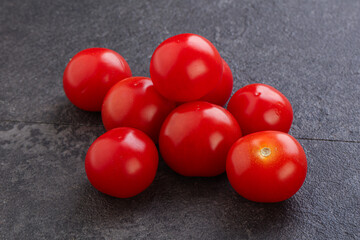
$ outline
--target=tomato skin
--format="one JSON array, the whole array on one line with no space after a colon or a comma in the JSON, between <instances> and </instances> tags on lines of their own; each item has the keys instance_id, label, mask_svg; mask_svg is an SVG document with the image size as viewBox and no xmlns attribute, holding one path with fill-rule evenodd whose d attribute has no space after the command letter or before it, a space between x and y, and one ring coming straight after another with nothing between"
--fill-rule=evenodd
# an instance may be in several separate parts
<instances>
[{"instance_id":1,"label":"tomato skin","mask_svg":"<svg viewBox=\"0 0 360 240\"><path fill-rule=\"evenodd\" d=\"M222 58L223 64L223 72L221 80L213 90L200 99L202 101L206 101L220 106L224 106L230 97L232 92L233 86L233 76L230 68L226 62Z\"/></svg>"},{"instance_id":2,"label":"tomato skin","mask_svg":"<svg viewBox=\"0 0 360 240\"><path fill-rule=\"evenodd\" d=\"M227 175L230 182L235 191L245 198L252 201L259 202L277 202L285 200L294 195L300 188L305 180L307 169L307 163L306 156L303 149L296 139L286 133L275 131L264 131L251 134L240 138L231 148L227 156L226 169ZM267 147L271 151L265 151Z\"/></svg>"},{"instance_id":3,"label":"tomato skin","mask_svg":"<svg viewBox=\"0 0 360 240\"><path fill-rule=\"evenodd\" d=\"M164 122L159 135L159 146L162 157L169 167L179 174L186 176L215 176L225 172L226 159L227 153L231 146L241 135L241 131L235 119L228 111L221 107L207 102L198 101L183 104L170 113Z\"/></svg>"},{"instance_id":4,"label":"tomato skin","mask_svg":"<svg viewBox=\"0 0 360 240\"><path fill-rule=\"evenodd\" d=\"M178 102L184 102L197 100L207 94L217 85L221 78L222 74L222 58L212 43L203 37L195 34L186 33L174 36L169 38L164 41L157 47L152 56L150 66L150 74L155 87L161 95L169 99Z\"/></svg>"},{"instance_id":5,"label":"tomato skin","mask_svg":"<svg viewBox=\"0 0 360 240\"><path fill-rule=\"evenodd\" d=\"M83 110L90 111L101 111L102 102L108 90L119 81L132 75L129 65L121 55L112 50L104 48L90 48L81 51L74 56L68 63L65 69L63 77L63 85L65 93L69 100L76 106Z\"/></svg>"},{"instance_id":6,"label":"tomato skin","mask_svg":"<svg viewBox=\"0 0 360 240\"><path fill-rule=\"evenodd\" d=\"M157 92L154 87L151 79L144 77L131 77L121 81L112 87L107 94L104 100L102 110L102 120L105 127L108 130L118 127L132 127L140 130L144 132L153 139L154 142L158 143L158 137L162 123L170 112L176 107L176 103L166 99Z\"/></svg>"},{"instance_id":7,"label":"tomato skin","mask_svg":"<svg viewBox=\"0 0 360 240\"><path fill-rule=\"evenodd\" d=\"M279 91L269 85L261 84L250 84L238 90L231 98L227 108L234 116L237 120L244 135L259 131L272 130L288 132L291 126L293 118L293 111L289 100Z\"/></svg>"},{"instance_id":8,"label":"tomato skin","mask_svg":"<svg viewBox=\"0 0 360 240\"><path fill-rule=\"evenodd\" d=\"M155 145L147 135L137 129L127 128L123 127L110 130L95 140L88 150L85 161L85 168L87 176L91 184L99 191L114 197L123 198L128 198L137 195L146 189L153 182L158 166L158 153Z\"/></svg>"}]
</instances>

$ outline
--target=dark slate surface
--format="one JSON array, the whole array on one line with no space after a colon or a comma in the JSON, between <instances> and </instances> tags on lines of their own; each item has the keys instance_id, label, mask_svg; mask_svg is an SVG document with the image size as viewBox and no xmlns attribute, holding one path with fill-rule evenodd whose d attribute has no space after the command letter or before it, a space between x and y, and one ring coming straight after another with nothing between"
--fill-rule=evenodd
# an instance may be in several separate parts
<instances>
[{"instance_id":1,"label":"dark slate surface","mask_svg":"<svg viewBox=\"0 0 360 240\"><path fill-rule=\"evenodd\" d=\"M234 0L212 1L105 1L22 1L1 0L0 5L0 183L0 239L135 239L189 239L359 239L360 207L359 160L360 150L360 0L301 1L238 1ZM99 193L88 183L84 170L84 159L87 149L95 138L104 132L99 114L81 111L70 104L62 89L62 74L69 58L82 49L90 47L106 47L117 51L128 60L134 75L149 75L149 62L153 51L163 39L182 32L198 33L212 41L231 68L235 77L235 90L249 83L260 82L272 85L284 93L293 105L295 116L291 134L298 138L306 151L309 166L308 175L304 185L294 197L279 204L258 204L247 201L233 191L224 175L213 178L187 178L176 175L161 161L155 181L145 192L131 199L115 199Z\"/></svg>"}]
</instances>

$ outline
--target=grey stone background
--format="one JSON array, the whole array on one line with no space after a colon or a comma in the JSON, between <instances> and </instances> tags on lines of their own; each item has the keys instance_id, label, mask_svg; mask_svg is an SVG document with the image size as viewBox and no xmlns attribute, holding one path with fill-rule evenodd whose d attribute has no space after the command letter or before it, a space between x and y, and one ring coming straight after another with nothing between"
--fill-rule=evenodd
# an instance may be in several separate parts
<instances>
[{"instance_id":1,"label":"grey stone background","mask_svg":"<svg viewBox=\"0 0 360 240\"><path fill-rule=\"evenodd\" d=\"M360 133L360 0L269 1L264 0L178 1L41 1L1 0L0 6L0 239L359 239L360 207L359 165ZM155 181L146 191L131 199L117 199L98 193L87 181L84 166L85 154L91 143L104 132L99 113L90 113L79 110L68 101L62 89L62 74L69 59L80 50L91 47L106 47L119 52L128 62L134 75L149 76L149 64L152 52L160 42L169 37L184 32L197 33L209 39L216 47L232 69L235 80L234 91L246 84L260 82L272 85L284 93L293 105L294 121L290 133L300 141L308 157L308 173L306 181L298 193L289 200L275 204L260 204L247 201L233 191L224 174L213 178L188 178L177 175L161 161Z\"/></svg>"}]
</instances>

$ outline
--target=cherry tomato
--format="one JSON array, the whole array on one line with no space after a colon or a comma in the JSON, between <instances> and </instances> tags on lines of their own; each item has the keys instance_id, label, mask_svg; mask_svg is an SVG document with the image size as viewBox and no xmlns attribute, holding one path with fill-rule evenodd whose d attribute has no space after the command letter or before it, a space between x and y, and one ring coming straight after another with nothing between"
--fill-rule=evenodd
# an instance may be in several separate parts
<instances>
[{"instance_id":1,"label":"cherry tomato","mask_svg":"<svg viewBox=\"0 0 360 240\"><path fill-rule=\"evenodd\" d=\"M264 131L251 134L240 138L231 148L228 154L226 165L226 169L229 180L234 189L242 196L252 201L261 202L277 202L285 200L294 195L300 188L305 180L307 169L307 160L303 149L296 139L286 133L275 131Z\"/></svg>"},{"instance_id":2,"label":"cherry tomato","mask_svg":"<svg viewBox=\"0 0 360 240\"><path fill-rule=\"evenodd\" d=\"M222 58L223 64L223 72L221 80L213 90L200 99L201 101L205 101L216 104L220 106L222 106L226 104L231 95L233 87L233 76L230 68L226 62Z\"/></svg>"},{"instance_id":3,"label":"cherry tomato","mask_svg":"<svg viewBox=\"0 0 360 240\"><path fill-rule=\"evenodd\" d=\"M134 196L145 190L152 182L156 173L158 165L158 153L154 144L148 136L139 130L123 127L125 128L117 128L109 131L97 138L88 150L85 161L85 168L87 176L91 184L99 191L114 197L122 198L126 198Z\"/></svg>"},{"instance_id":4,"label":"cherry tomato","mask_svg":"<svg viewBox=\"0 0 360 240\"><path fill-rule=\"evenodd\" d=\"M140 130L146 133L157 143L160 129L163 122L167 116L175 107L175 102L170 101L158 94L153 85L151 79L143 77L131 77L118 83L111 88L104 99L102 110L102 118L104 126L108 130L118 127L132 127Z\"/></svg>"},{"instance_id":5,"label":"cherry tomato","mask_svg":"<svg viewBox=\"0 0 360 240\"><path fill-rule=\"evenodd\" d=\"M114 51L104 48L91 48L80 51L72 58L67 65L63 77L63 84L64 90L69 100L75 105L81 109L88 111L101 111L102 102L108 90L119 81L132 75L130 68L128 64L123 57Z\"/></svg>"},{"instance_id":6,"label":"cherry tomato","mask_svg":"<svg viewBox=\"0 0 360 240\"><path fill-rule=\"evenodd\" d=\"M273 130L285 132L287 133L291 126L293 118L293 111L290 103L286 97L280 92L271 86L263 84L250 84L238 90L231 98L227 108L234 116L238 122L244 135L255 132L267 130Z\"/></svg>"},{"instance_id":7,"label":"cherry tomato","mask_svg":"<svg viewBox=\"0 0 360 240\"><path fill-rule=\"evenodd\" d=\"M225 109L217 105L206 102L197 101L183 104L170 113L164 122L159 135L159 146L161 154L166 163L176 172L185 176L213 176L221 174L225 171L226 159L227 153L231 146L241 135L241 131L234 117Z\"/></svg>"},{"instance_id":8,"label":"cherry tomato","mask_svg":"<svg viewBox=\"0 0 360 240\"><path fill-rule=\"evenodd\" d=\"M222 75L222 59L216 49L208 40L201 36L194 34L187 33L174 36L167 39L157 47L152 56L150 66L150 74L155 87L161 95L169 99L179 102L184 102L196 100L202 97L214 89L220 80Z\"/></svg>"}]
</instances>

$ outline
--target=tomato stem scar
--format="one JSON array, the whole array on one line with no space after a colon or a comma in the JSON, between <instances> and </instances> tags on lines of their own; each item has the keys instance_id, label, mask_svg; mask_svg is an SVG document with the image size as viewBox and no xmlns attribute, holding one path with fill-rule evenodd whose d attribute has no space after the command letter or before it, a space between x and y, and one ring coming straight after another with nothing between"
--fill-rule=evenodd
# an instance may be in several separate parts
<instances>
[{"instance_id":1,"label":"tomato stem scar","mask_svg":"<svg viewBox=\"0 0 360 240\"><path fill-rule=\"evenodd\" d=\"M266 157L270 155L271 153L271 149L267 147L264 148L263 148L260 150L260 154L264 157Z\"/></svg>"}]
</instances>

